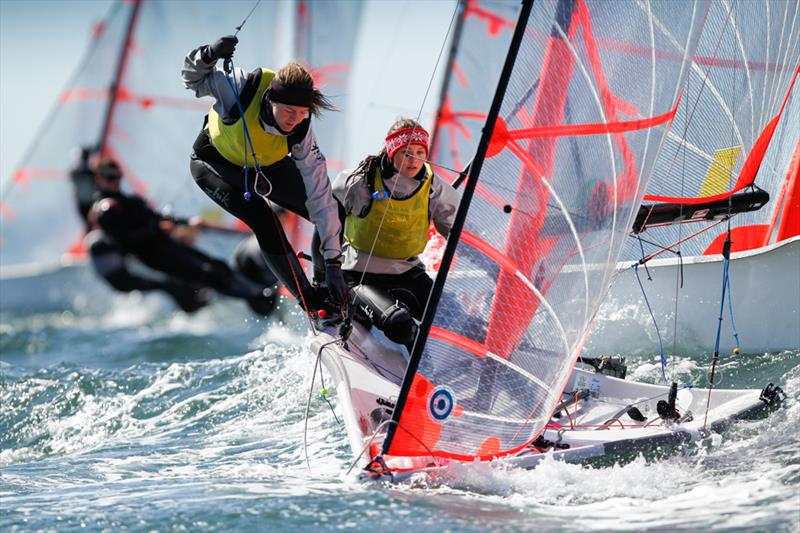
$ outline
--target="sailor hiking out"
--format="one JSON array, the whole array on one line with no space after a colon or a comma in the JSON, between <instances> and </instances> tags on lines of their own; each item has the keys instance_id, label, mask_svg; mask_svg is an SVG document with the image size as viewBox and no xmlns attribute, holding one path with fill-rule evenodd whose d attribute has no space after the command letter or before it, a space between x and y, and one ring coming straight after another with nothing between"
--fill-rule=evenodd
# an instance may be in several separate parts
<instances>
[{"instance_id":1,"label":"sailor hiking out","mask_svg":"<svg viewBox=\"0 0 800 533\"><path fill-rule=\"evenodd\" d=\"M104 155L96 166L96 194L94 203L88 213L88 223L93 229L85 238L93 268L113 287L122 292L160 290L169 293L184 311L193 312L206 304L204 289L211 288L222 294L246 300L253 310L261 314L268 314L274 306L275 291L271 283L252 280L230 268L225 262L209 256L190 245L179 236L175 222L154 211L140 196L124 194L121 190L122 170L114 160ZM129 267L129 257L134 257L151 270L147 275Z\"/></svg>"},{"instance_id":2,"label":"sailor hiking out","mask_svg":"<svg viewBox=\"0 0 800 533\"><path fill-rule=\"evenodd\" d=\"M454 220L459 198L454 188L436 175L425 161L428 155L429 136L419 123L410 119L400 119L392 125L385 140L385 146L379 154L366 157L355 170L345 170L338 175L333 184L334 194L344 207L346 214L344 225L345 245L343 270L348 281L354 285L352 289L355 317L379 327L390 340L410 347L416 335L417 328L414 319L421 319L433 283L419 257L428 242L428 231L431 221L440 234L447 236Z\"/></svg>"},{"instance_id":3,"label":"sailor hiking out","mask_svg":"<svg viewBox=\"0 0 800 533\"><path fill-rule=\"evenodd\" d=\"M332 195L325 158L319 149L312 127L311 116L333 108L327 98L315 87L310 73L298 63L290 63L276 72L263 67L248 72L233 67L231 76L215 65L223 57L228 65L239 39L226 35L210 45L199 46L186 56L182 73L184 84L199 97L212 96L215 101L194 144L190 166L195 182L216 203L251 227L269 267L308 313L327 307L339 307L346 301L348 290L341 271L341 226L337 204ZM312 222L315 226L312 251L316 281L320 283L319 290L309 283L276 215L268 204L275 204Z\"/></svg>"}]
</instances>

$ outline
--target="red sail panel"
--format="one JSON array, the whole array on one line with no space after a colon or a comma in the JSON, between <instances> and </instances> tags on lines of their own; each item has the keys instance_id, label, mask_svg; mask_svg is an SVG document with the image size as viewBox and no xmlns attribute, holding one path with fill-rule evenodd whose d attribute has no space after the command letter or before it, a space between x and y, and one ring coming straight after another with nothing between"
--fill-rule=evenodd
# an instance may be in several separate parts
<instances>
[{"instance_id":1,"label":"red sail panel","mask_svg":"<svg viewBox=\"0 0 800 533\"><path fill-rule=\"evenodd\" d=\"M790 169L786 177L787 190L785 200L782 207L782 212L781 221L776 238L778 242L785 240L800 234L800 141L796 144L792 159Z\"/></svg>"},{"instance_id":2,"label":"red sail panel","mask_svg":"<svg viewBox=\"0 0 800 533\"><path fill-rule=\"evenodd\" d=\"M422 351L415 353L397 405L394 426L383 449L387 455L442 457L457 460L489 459L519 452L541 433L560 398L594 315L605 294L630 224L635 216L681 94L690 59L697 44L708 3L675 4L556 0L534 2L495 125L479 175L465 182L476 191L459 213L465 217L453 258L442 262L450 267L437 278L436 312ZM630 43L632 47L602 47L609 39ZM472 49L493 41L490 35L468 43Z\"/></svg>"},{"instance_id":3,"label":"red sail panel","mask_svg":"<svg viewBox=\"0 0 800 533\"><path fill-rule=\"evenodd\" d=\"M536 249L547 211L545 207L550 195L542 183L540 176L551 176L556 143L555 139L547 137L534 137L528 142L526 151L534 164L523 165L518 182L516 194L523 202L512 213L504 252L525 275L530 275L538 258L529 251ZM487 331L487 347L507 359L527 328L538 307L538 297L516 277L501 271ZM568 89L573 72L574 58L564 38L555 31L548 39L539 75L540 81L530 119L531 127L538 127L562 124ZM569 12L563 19L555 22L570 39L574 38L576 30ZM507 128L503 122L498 121L494 139L508 137Z\"/></svg>"},{"instance_id":4,"label":"red sail panel","mask_svg":"<svg viewBox=\"0 0 800 533\"><path fill-rule=\"evenodd\" d=\"M739 2L712 2L689 73L689 78L674 122L656 164L656 172L648 187L645 201L692 204L726 199L752 183L770 193L771 201L758 211L737 214L733 220L734 226L752 228L739 233L749 235L733 245L738 249L752 249L775 240L774 222L780 211L779 202L799 130L800 114L797 109L797 74L800 59L800 2L763 3ZM698 256L718 249L711 243L726 231L724 227L708 229L681 245L682 256ZM680 230L673 226L647 228L646 241L664 244L673 243L681 238ZM623 254L624 262L642 257L639 240L630 239ZM644 243L644 256L654 253L658 247Z\"/></svg>"}]
</instances>

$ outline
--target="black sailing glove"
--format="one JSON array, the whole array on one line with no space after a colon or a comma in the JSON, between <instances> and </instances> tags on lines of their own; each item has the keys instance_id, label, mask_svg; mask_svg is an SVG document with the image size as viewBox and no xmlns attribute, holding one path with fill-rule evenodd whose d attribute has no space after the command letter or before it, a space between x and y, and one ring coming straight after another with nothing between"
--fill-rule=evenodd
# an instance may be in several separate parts
<instances>
[{"instance_id":1,"label":"black sailing glove","mask_svg":"<svg viewBox=\"0 0 800 533\"><path fill-rule=\"evenodd\" d=\"M325 278L328 289L334 302L341 305L347 303L349 296L349 289L344 279L341 268L341 263L337 260L326 261L325 272Z\"/></svg>"},{"instance_id":2,"label":"black sailing glove","mask_svg":"<svg viewBox=\"0 0 800 533\"><path fill-rule=\"evenodd\" d=\"M231 58L235 50L236 45L238 42L238 38L233 35L229 35L220 38L213 43L207 46L203 53L203 60L207 63L211 63L222 58L228 59Z\"/></svg>"}]
</instances>

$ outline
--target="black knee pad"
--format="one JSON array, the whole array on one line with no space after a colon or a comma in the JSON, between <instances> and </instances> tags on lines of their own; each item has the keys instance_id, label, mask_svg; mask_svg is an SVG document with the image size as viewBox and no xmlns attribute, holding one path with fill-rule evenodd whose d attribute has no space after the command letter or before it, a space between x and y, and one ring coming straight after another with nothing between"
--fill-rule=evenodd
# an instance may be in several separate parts
<instances>
[{"instance_id":1,"label":"black knee pad","mask_svg":"<svg viewBox=\"0 0 800 533\"><path fill-rule=\"evenodd\" d=\"M417 326L408 309L399 302L385 313L383 324L379 327L389 339L396 343L405 345L413 342L417 332Z\"/></svg>"},{"instance_id":2,"label":"black knee pad","mask_svg":"<svg viewBox=\"0 0 800 533\"><path fill-rule=\"evenodd\" d=\"M410 312L404 304L393 299L380 289L367 285L358 285L352 288L353 305L360 316L368 318L370 322L381 330L392 341L401 344L406 344L413 341L417 332L417 327Z\"/></svg>"}]
</instances>

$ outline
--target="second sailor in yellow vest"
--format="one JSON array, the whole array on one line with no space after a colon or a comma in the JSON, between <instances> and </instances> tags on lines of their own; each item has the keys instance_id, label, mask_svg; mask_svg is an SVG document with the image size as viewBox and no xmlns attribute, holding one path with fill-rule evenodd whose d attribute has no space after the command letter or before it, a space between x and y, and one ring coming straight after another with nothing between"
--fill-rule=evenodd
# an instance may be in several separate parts
<instances>
[{"instance_id":1,"label":"second sailor in yellow vest","mask_svg":"<svg viewBox=\"0 0 800 533\"><path fill-rule=\"evenodd\" d=\"M215 99L193 148L190 167L194 180L211 199L251 228L270 268L291 293L311 311L330 306L328 291L335 307L347 299L348 290L341 269L341 226L337 203L333 198L324 155L320 152L311 124L311 116L333 107L325 96L316 88L309 72L298 63L291 63L276 72L262 67L248 72L235 67L231 76L216 66L218 60L232 57L237 41L235 36L225 36L211 44L193 49L185 58L182 73L184 85L199 97L211 96ZM315 277L327 287L324 291L313 288L306 277L278 219L256 193L269 191L269 201L312 222L315 228L312 250L315 267ZM255 183L256 175L252 153L243 122L247 129L255 156L267 179ZM243 166L249 167L246 181Z\"/></svg>"},{"instance_id":2,"label":"second sailor in yellow vest","mask_svg":"<svg viewBox=\"0 0 800 533\"><path fill-rule=\"evenodd\" d=\"M352 287L355 313L379 328L392 340L410 347L416 334L416 324L412 318L420 319L433 283L419 257L428 242L428 231L431 221L439 233L446 236L452 225L459 200L457 192L442 178L434 174L430 165L425 162L428 156L429 135L419 123L410 119L400 119L392 125L385 140L385 146L379 154L366 157L356 169L342 172L334 180L333 193L345 209L344 275Z\"/></svg>"}]
</instances>

